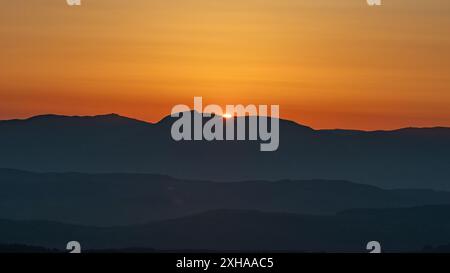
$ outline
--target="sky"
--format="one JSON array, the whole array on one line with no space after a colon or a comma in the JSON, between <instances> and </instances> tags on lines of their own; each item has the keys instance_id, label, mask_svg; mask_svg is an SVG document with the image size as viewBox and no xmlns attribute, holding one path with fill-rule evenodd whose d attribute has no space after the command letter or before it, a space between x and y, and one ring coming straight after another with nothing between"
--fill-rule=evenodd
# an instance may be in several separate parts
<instances>
[{"instance_id":1,"label":"sky","mask_svg":"<svg viewBox=\"0 0 450 273\"><path fill-rule=\"evenodd\" d=\"M82 0L81 7L69 7L64 0L0 0L0 119L24 118L40 114L89 115L112 113L154 122L166 116L176 104L192 105L194 96L202 96L205 104L255 104L280 105L280 116L315 128L390 129L413 126L417 127L450 126L450 0L383 0L382 7L369 7L364 0L135 0Z\"/></svg>"}]
</instances>

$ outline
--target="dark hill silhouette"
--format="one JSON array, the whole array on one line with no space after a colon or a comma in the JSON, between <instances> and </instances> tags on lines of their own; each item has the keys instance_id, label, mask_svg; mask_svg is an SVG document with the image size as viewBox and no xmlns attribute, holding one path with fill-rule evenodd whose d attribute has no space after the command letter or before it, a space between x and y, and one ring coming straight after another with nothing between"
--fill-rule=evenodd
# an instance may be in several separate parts
<instances>
[{"instance_id":1,"label":"dark hill silhouette","mask_svg":"<svg viewBox=\"0 0 450 273\"><path fill-rule=\"evenodd\" d=\"M443 245L439 245L434 247L429 245L425 246L422 252L427 253L435 253L433 254L442 253L446 253L446 254L450 253L450 244L447 244Z\"/></svg>"},{"instance_id":2,"label":"dark hill silhouette","mask_svg":"<svg viewBox=\"0 0 450 273\"><path fill-rule=\"evenodd\" d=\"M418 252L423 250L424 246L437 246L450 241L450 206L426 206L424 207L396 209L359 210L335 215L321 216L237 210L217 210L172 220L154 222L142 225L103 228L62 224L54 222L34 221L20 221L0 220L1 231L0 236L0 243L7 244L11 243L43 246L47 248L64 248L68 239L77 239L85 249L118 249L122 248L147 249L157 249L161 251L191 250L204 251L298 251L321 252L365 252L367 242L375 240L381 242L384 252Z\"/></svg>"},{"instance_id":3,"label":"dark hill silhouette","mask_svg":"<svg viewBox=\"0 0 450 273\"><path fill-rule=\"evenodd\" d=\"M390 188L429 188L450 190L450 128L409 128L391 131L317 130L286 120L280 120L280 147L278 151L265 153L259 151L259 143L246 141L220 142L176 142L171 139L170 130L173 118L168 117L155 124L143 122L113 114L93 117L72 117L49 115L22 120L0 121L0 167L35 171L78 172L124 172L157 173L184 178L228 181L237 180L321 179L332 179L347 180Z\"/></svg>"},{"instance_id":4,"label":"dark hill silhouette","mask_svg":"<svg viewBox=\"0 0 450 273\"><path fill-rule=\"evenodd\" d=\"M122 174L40 173L25 172L14 170L0 169L0 218L9 219L40 219L90 225L125 225L178 217L218 209L239 209L314 214L332 214L344 210L359 208L374 208L407 207L434 204L450 204L450 193L430 190L386 190L375 187L343 181L311 180L299 181L286 180L273 182L261 181L254 181L227 183L175 179L167 176L140 174Z\"/></svg>"},{"instance_id":5,"label":"dark hill silhouette","mask_svg":"<svg viewBox=\"0 0 450 273\"><path fill-rule=\"evenodd\" d=\"M15 244L1 245L0 243L0 254L3 253L11 254L12 253L25 253L29 254L33 253L61 253L61 249L50 249L43 247L25 245Z\"/></svg>"}]
</instances>

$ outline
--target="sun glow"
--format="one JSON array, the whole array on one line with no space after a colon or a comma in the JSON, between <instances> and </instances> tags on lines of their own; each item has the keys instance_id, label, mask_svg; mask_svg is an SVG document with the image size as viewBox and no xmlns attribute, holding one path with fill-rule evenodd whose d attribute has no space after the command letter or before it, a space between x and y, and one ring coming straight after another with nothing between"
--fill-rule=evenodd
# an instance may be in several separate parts
<instances>
[{"instance_id":1,"label":"sun glow","mask_svg":"<svg viewBox=\"0 0 450 273\"><path fill-rule=\"evenodd\" d=\"M232 118L232 115L229 113L225 113L224 115L223 113L223 118L228 119Z\"/></svg>"}]
</instances>

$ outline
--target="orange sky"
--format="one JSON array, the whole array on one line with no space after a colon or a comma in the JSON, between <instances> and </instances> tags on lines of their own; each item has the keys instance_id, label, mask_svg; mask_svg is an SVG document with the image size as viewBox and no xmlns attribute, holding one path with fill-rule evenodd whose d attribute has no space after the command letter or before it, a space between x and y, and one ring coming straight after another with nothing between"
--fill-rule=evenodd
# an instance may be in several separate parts
<instances>
[{"instance_id":1,"label":"orange sky","mask_svg":"<svg viewBox=\"0 0 450 273\"><path fill-rule=\"evenodd\" d=\"M389 129L410 126L450 126L450 0L385 0L382 7L368 7L365 0L134 0L83 0L82 7L68 7L64 0L0 0L0 119L19 118L40 114L94 115L112 112L149 121L156 121L168 114L175 104L192 104L194 96L202 96L205 103L224 104L279 104L281 117L319 128Z\"/></svg>"}]
</instances>

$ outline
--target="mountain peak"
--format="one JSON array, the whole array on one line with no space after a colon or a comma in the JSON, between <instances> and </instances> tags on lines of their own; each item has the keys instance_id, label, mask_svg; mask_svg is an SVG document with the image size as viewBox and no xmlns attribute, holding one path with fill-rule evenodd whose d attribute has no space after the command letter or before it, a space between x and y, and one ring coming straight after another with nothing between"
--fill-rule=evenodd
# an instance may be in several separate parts
<instances>
[{"instance_id":1,"label":"mountain peak","mask_svg":"<svg viewBox=\"0 0 450 273\"><path fill-rule=\"evenodd\" d=\"M281 126L289 127L298 129L306 131L314 131L314 129L308 126L295 122L295 121L278 118L280 122ZM203 116L203 114L195 110L189 110L191 111L181 112L177 113L181 116L182 113L187 113L191 114L191 117L198 116L198 115L202 116L206 120L217 117L221 118L221 116L213 113L209 116ZM169 125L177 118L172 117L172 115L167 115L156 124ZM247 116L235 116L231 118L235 120L242 119L247 119L251 116L246 115ZM268 118L273 118L269 116Z\"/></svg>"},{"instance_id":2,"label":"mountain peak","mask_svg":"<svg viewBox=\"0 0 450 273\"><path fill-rule=\"evenodd\" d=\"M119 116L121 115L115 113L111 113L109 114L105 114L89 116L80 116L76 115L72 116L63 115L51 114L47 114L34 116L24 120L24 121L45 120L50 120L71 119L120 119L128 119L127 117Z\"/></svg>"},{"instance_id":3,"label":"mountain peak","mask_svg":"<svg viewBox=\"0 0 450 273\"><path fill-rule=\"evenodd\" d=\"M26 119L19 119L0 121L0 124L24 124L47 125L60 125L58 124L71 125L78 124L78 125L101 124L124 125L147 125L151 123L130 118L114 113L109 113L111 114L106 114L90 116L71 116L51 114L47 114L34 116Z\"/></svg>"}]
</instances>

